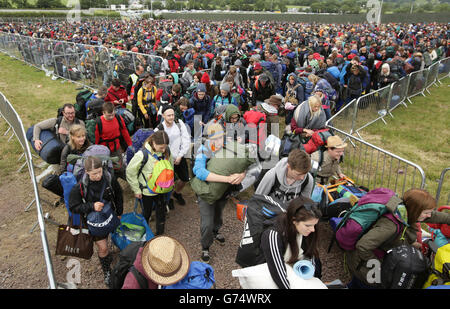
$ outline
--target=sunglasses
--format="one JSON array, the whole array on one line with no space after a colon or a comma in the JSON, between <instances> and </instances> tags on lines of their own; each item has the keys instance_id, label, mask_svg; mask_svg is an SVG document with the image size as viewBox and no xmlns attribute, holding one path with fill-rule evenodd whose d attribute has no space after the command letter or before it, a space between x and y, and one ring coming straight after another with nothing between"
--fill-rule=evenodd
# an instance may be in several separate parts
<instances>
[{"instance_id":1,"label":"sunglasses","mask_svg":"<svg viewBox=\"0 0 450 309\"><path fill-rule=\"evenodd\" d=\"M304 208L309 211L317 210L319 209L318 204L319 203L307 203L303 204Z\"/></svg>"}]
</instances>

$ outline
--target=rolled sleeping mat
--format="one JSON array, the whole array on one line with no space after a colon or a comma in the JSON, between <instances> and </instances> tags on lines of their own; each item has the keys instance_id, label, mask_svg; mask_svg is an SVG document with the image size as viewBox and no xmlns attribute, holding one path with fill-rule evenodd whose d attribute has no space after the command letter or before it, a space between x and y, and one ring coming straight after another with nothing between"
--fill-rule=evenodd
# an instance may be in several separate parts
<instances>
[{"instance_id":1,"label":"rolled sleeping mat","mask_svg":"<svg viewBox=\"0 0 450 309\"><path fill-rule=\"evenodd\" d=\"M312 278L313 277L315 272L315 268L311 261L307 260L301 260L296 262L293 266L294 273L296 274L303 279L307 280Z\"/></svg>"},{"instance_id":2,"label":"rolled sleeping mat","mask_svg":"<svg viewBox=\"0 0 450 309\"><path fill-rule=\"evenodd\" d=\"M59 139L57 137L51 130L42 130L39 139L43 142L42 147L40 151L36 151L33 140L33 133L34 125L26 131L26 136L32 147L38 154L43 160L49 164L59 164L62 150L65 146L63 142Z\"/></svg>"}]
</instances>

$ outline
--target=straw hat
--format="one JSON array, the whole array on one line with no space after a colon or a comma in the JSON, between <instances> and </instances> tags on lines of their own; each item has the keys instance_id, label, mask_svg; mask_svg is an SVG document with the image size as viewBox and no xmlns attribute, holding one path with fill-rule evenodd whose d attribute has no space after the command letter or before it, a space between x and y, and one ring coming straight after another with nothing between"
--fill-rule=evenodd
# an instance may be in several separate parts
<instances>
[{"instance_id":1,"label":"straw hat","mask_svg":"<svg viewBox=\"0 0 450 309\"><path fill-rule=\"evenodd\" d=\"M327 139L327 143L326 147L329 148L344 148L348 145L347 144L343 142L341 138L338 136L331 136Z\"/></svg>"},{"instance_id":2,"label":"straw hat","mask_svg":"<svg viewBox=\"0 0 450 309\"><path fill-rule=\"evenodd\" d=\"M190 259L184 246L174 238L167 236L157 236L150 240L145 246L142 253L142 263L146 276L157 284L165 286L176 283L185 277L189 270L190 264Z\"/></svg>"},{"instance_id":3,"label":"straw hat","mask_svg":"<svg viewBox=\"0 0 450 309\"><path fill-rule=\"evenodd\" d=\"M225 134L224 132L224 128L218 123L212 123L206 128L208 138L216 138L221 137Z\"/></svg>"}]
</instances>

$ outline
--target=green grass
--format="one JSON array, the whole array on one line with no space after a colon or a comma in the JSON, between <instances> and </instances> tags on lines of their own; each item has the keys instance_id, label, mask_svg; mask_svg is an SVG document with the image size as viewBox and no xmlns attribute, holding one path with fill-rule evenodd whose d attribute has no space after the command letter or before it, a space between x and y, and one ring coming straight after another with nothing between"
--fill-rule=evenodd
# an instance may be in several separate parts
<instances>
[{"instance_id":1,"label":"green grass","mask_svg":"<svg viewBox=\"0 0 450 309\"><path fill-rule=\"evenodd\" d=\"M442 170L450 166L450 130L449 126L450 112L449 104L450 90L450 78L445 78L441 86L434 86L430 88L431 95L412 97L413 104L407 103L407 108L401 105L392 112L394 118L386 115L387 126L380 120L364 129L360 134L366 141L419 165L424 170L426 177L426 188L434 197ZM441 205L446 203L450 190L450 173L447 173L441 193L440 198Z\"/></svg>"},{"instance_id":2,"label":"green grass","mask_svg":"<svg viewBox=\"0 0 450 309\"><path fill-rule=\"evenodd\" d=\"M44 72L0 53L0 90L11 103L21 119L25 130L34 124L41 121L52 117L56 117L57 109L65 103L75 103L75 97L79 90L75 89L80 86L67 82L63 83L59 80L53 81L50 77L46 77ZM10 126L1 118L0 123L0 179L13 174L24 161L18 162L16 161L23 152L19 143L15 137L7 142L12 133L12 131L5 136L3 135ZM27 172L26 168L22 171Z\"/></svg>"}]
</instances>

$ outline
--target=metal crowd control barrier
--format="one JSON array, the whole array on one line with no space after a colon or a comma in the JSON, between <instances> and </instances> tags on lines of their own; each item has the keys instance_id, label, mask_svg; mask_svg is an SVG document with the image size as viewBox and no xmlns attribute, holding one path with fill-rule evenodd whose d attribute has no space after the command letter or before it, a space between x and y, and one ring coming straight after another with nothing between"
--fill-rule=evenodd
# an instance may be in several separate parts
<instances>
[{"instance_id":1,"label":"metal crowd control barrier","mask_svg":"<svg viewBox=\"0 0 450 309\"><path fill-rule=\"evenodd\" d=\"M358 138L338 129L334 129L336 134L341 135L344 141L348 143L341 167L344 173L351 178L358 184L367 187L371 189L379 187L383 187L391 189L401 196L407 190L413 188L420 188L424 189L426 180L424 171L420 166Z\"/></svg>"},{"instance_id":2,"label":"metal crowd control barrier","mask_svg":"<svg viewBox=\"0 0 450 309\"><path fill-rule=\"evenodd\" d=\"M50 288L55 290L56 286L56 282L54 276L53 267L46 233L45 224L46 216L43 215L36 178L34 173L33 160L29 144L26 138L26 134L21 119L11 104L1 92L0 95L0 114L2 117L8 124L9 128L13 130L13 136L16 136L23 149L34 191L36 207L37 210L38 224L40 228L40 232L43 247L44 257L46 265Z\"/></svg>"},{"instance_id":3,"label":"metal crowd control barrier","mask_svg":"<svg viewBox=\"0 0 450 309\"><path fill-rule=\"evenodd\" d=\"M381 119L386 124L384 117L388 114L393 117L392 111L401 105L407 107L406 101L412 104L411 98L418 95L426 96L425 91L431 94L429 90L433 85L438 85L442 84L441 80L449 76L450 68L450 58L446 58L436 62L427 68L412 73L387 86L360 97L350 102L340 110L327 121L327 126L333 128L337 128L351 135L356 134L361 138L360 131L368 126Z\"/></svg>"},{"instance_id":4,"label":"metal crowd control barrier","mask_svg":"<svg viewBox=\"0 0 450 309\"><path fill-rule=\"evenodd\" d=\"M436 196L436 200L439 206L440 205L450 205L450 192L447 191L447 199L445 203L439 203L439 201L440 197L444 182L445 176L448 171L450 171L450 167L446 167L441 173L441 175L440 177L437 191Z\"/></svg>"},{"instance_id":5,"label":"metal crowd control barrier","mask_svg":"<svg viewBox=\"0 0 450 309\"><path fill-rule=\"evenodd\" d=\"M39 69L43 70L49 75L54 75L63 79L79 84L84 87L94 90L104 85L109 87L113 78L119 78L122 84L126 85L131 74L135 72L138 66L142 65L145 71L149 72L156 76L164 73L162 69L163 58L155 55L137 53L110 48L100 45L93 45L47 39L37 38L8 33L0 32L0 50L12 57L25 62Z\"/></svg>"}]
</instances>

